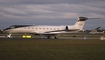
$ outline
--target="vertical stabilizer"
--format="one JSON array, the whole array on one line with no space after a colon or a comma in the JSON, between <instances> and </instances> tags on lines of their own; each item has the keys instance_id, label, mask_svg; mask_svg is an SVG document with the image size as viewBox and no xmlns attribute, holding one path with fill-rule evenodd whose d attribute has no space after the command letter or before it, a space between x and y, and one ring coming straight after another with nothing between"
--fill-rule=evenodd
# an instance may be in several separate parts
<instances>
[{"instance_id":1,"label":"vertical stabilizer","mask_svg":"<svg viewBox=\"0 0 105 60\"><path fill-rule=\"evenodd\" d=\"M84 17L79 17L77 21L74 26L76 26L78 29L83 30L83 29L85 22L88 18Z\"/></svg>"}]
</instances>

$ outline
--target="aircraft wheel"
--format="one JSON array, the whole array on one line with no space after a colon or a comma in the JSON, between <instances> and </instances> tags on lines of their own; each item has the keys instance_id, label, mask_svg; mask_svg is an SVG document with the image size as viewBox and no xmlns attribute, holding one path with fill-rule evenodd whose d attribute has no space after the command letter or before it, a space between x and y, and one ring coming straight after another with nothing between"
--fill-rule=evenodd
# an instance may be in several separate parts
<instances>
[{"instance_id":1,"label":"aircraft wheel","mask_svg":"<svg viewBox=\"0 0 105 60\"><path fill-rule=\"evenodd\" d=\"M53 38L58 39L58 37L56 36Z\"/></svg>"},{"instance_id":2,"label":"aircraft wheel","mask_svg":"<svg viewBox=\"0 0 105 60\"><path fill-rule=\"evenodd\" d=\"M52 38L50 37L52 36L47 36L48 39Z\"/></svg>"}]
</instances>

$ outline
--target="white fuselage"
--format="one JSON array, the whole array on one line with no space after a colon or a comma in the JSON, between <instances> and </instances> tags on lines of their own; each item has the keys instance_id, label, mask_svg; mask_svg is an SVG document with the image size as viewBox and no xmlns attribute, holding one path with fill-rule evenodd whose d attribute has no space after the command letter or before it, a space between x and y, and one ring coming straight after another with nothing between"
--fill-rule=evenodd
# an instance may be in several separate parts
<instances>
[{"instance_id":1,"label":"white fuselage","mask_svg":"<svg viewBox=\"0 0 105 60\"><path fill-rule=\"evenodd\" d=\"M85 22L87 19L86 17L79 17L77 21L74 25L69 25L63 26L65 25L57 26L49 26L45 25L47 26L39 25L34 26L32 25L27 25L29 26L25 25L13 25L3 31L10 33L35 33L33 34L37 33L35 34L40 34L44 33L42 34L49 33L61 33L65 31L66 32L70 31L68 32L72 31L76 31L83 30L83 29Z\"/></svg>"},{"instance_id":2,"label":"white fuselage","mask_svg":"<svg viewBox=\"0 0 105 60\"><path fill-rule=\"evenodd\" d=\"M55 31L59 30L65 30L65 26L45 26L39 25L37 26L30 26L26 27L14 28L7 30L6 31L6 32L11 33L41 33L53 31L57 30ZM79 29L77 26L68 26L68 29L72 30ZM60 31L60 32L61 32L62 31Z\"/></svg>"}]
</instances>

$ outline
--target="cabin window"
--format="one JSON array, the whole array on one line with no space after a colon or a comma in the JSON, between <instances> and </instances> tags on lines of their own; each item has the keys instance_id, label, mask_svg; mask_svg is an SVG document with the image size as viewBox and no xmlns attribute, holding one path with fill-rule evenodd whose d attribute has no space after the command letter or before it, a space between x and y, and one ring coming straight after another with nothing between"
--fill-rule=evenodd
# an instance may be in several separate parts
<instances>
[{"instance_id":1,"label":"cabin window","mask_svg":"<svg viewBox=\"0 0 105 60\"><path fill-rule=\"evenodd\" d=\"M47 28L46 28L47 30L49 29Z\"/></svg>"},{"instance_id":2,"label":"cabin window","mask_svg":"<svg viewBox=\"0 0 105 60\"><path fill-rule=\"evenodd\" d=\"M52 28L49 29L52 30Z\"/></svg>"},{"instance_id":3,"label":"cabin window","mask_svg":"<svg viewBox=\"0 0 105 60\"><path fill-rule=\"evenodd\" d=\"M39 29L41 29L40 27Z\"/></svg>"}]
</instances>

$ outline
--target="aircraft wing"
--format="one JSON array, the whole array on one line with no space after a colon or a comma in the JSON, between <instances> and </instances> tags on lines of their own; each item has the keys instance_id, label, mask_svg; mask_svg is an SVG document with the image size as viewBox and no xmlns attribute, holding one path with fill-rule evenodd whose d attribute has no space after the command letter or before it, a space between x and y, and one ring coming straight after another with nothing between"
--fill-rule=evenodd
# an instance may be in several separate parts
<instances>
[{"instance_id":1,"label":"aircraft wing","mask_svg":"<svg viewBox=\"0 0 105 60\"><path fill-rule=\"evenodd\" d=\"M77 31L71 31L73 32L67 31L59 31L61 32L57 31L55 32L50 32L38 33L36 34L45 35L52 35L63 34L68 34L73 33L77 33Z\"/></svg>"}]
</instances>

